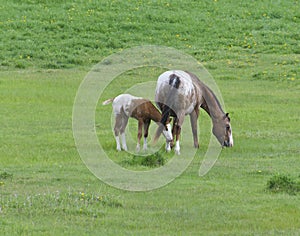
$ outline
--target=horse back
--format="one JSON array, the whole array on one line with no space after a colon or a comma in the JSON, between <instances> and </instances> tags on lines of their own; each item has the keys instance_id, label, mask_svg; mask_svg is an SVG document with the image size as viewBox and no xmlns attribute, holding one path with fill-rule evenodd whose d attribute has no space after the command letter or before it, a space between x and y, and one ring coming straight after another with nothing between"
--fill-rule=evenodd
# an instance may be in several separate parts
<instances>
[{"instance_id":1,"label":"horse back","mask_svg":"<svg viewBox=\"0 0 300 236\"><path fill-rule=\"evenodd\" d=\"M162 107L166 105L170 107L173 111L178 112L183 112L187 114L191 113L195 107L199 105L200 94L201 92L198 87L196 83L194 83L194 79L191 74L184 71L176 70L172 71L167 71L160 75L157 82L156 92L156 96L155 98L156 102L162 111ZM180 81L178 87L172 87L171 81L174 75L178 77Z\"/></svg>"}]
</instances>

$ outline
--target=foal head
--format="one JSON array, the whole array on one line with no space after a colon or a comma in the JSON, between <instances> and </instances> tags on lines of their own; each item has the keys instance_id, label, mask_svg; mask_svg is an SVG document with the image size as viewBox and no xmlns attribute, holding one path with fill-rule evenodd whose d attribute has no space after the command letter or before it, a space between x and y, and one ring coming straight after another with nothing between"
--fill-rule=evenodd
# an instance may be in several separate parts
<instances>
[{"instance_id":1,"label":"foal head","mask_svg":"<svg viewBox=\"0 0 300 236\"><path fill-rule=\"evenodd\" d=\"M164 128L162 132L167 142L171 142L173 139L173 137L171 127L170 121L169 119L168 124L167 122L164 126Z\"/></svg>"},{"instance_id":2,"label":"foal head","mask_svg":"<svg viewBox=\"0 0 300 236\"><path fill-rule=\"evenodd\" d=\"M222 146L223 147L232 147L233 145L233 140L231 127L230 122L230 118L228 113L227 112L221 120L219 120L213 124L213 134L215 135Z\"/></svg>"},{"instance_id":3,"label":"foal head","mask_svg":"<svg viewBox=\"0 0 300 236\"><path fill-rule=\"evenodd\" d=\"M165 138L167 143L172 141L173 139L171 124L170 125L171 121L171 117L170 119L169 117L165 124L161 122L160 121L159 126L155 134L154 138L154 142L156 142L161 134L162 133Z\"/></svg>"}]
</instances>

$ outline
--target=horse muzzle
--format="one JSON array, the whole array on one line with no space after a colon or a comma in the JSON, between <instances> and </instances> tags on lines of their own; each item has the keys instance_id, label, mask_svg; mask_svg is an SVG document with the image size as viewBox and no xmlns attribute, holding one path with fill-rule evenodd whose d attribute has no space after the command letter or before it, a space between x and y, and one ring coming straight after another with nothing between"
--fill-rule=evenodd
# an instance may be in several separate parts
<instances>
[{"instance_id":1,"label":"horse muzzle","mask_svg":"<svg viewBox=\"0 0 300 236\"><path fill-rule=\"evenodd\" d=\"M221 146L224 147L233 147L233 142L228 141L224 141L223 145Z\"/></svg>"}]
</instances>

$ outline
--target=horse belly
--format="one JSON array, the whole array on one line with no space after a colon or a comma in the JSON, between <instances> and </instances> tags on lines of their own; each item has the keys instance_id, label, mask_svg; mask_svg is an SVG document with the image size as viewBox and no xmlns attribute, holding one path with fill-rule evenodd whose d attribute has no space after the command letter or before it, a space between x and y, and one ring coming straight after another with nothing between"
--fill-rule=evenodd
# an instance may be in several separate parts
<instances>
[{"instance_id":1,"label":"horse belly","mask_svg":"<svg viewBox=\"0 0 300 236\"><path fill-rule=\"evenodd\" d=\"M195 108L195 104L190 104L187 108L185 112L185 115L187 115L193 112Z\"/></svg>"}]
</instances>

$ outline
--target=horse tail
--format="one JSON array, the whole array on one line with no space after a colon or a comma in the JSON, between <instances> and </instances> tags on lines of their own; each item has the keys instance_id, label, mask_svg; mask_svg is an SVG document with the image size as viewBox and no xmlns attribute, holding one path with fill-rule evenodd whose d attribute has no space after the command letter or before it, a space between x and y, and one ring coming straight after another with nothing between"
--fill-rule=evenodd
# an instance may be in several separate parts
<instances>
[{"instance_id":1,"label":"horse tail","mask_svg":"<svg viewBox=\"0 0 300 236\"><path fill-rule=\"evenodd\" d=\"M159 123L158 124L159 126L157 130L156 131L154 138L154 143L156 143L159 138L165 127L167 122L170 120L169 118L171 110L168 106L164 106L161 119Z\"/></svg>"},{"instance_id":2,"label":"horse tail","mask_svg":"<svg viewBox=\"0 0 300 236\"><path fill-rule=\"evenodd\" d=\"M111 103L112 101L113 103L114 98L111 98L106 100L101 104L103 105L107 105Z\"/></svg>"},{"instance_id":3,"label":"horse tail","mask_svg":"<svg viewBox=\"0 0 300 236\"><path fill-rule=\"evenodd\" d=\"M167 123L170 122L170 114L172 113L172 109L169 107L172 106L174 95L175 94L177 89L178 89L181 82L180 79L180 77L175 74L171 74L169 77L169 82L170 90L167 96L166 100L166 104L163 104L161 122L160 120L159 126L154 137L154 142L156 142L160 136Z\"/></svg>"},{"instance_id":4,"label":"horse tail","mask_svg":"<svg viewBox=\"0 0 300 236\"><path fill-rule=\"evenodd\" d=\"M169 119L171 111L171 108L169 106L165 106L162 113L162 117L160 123L164 125L166 125L166 124Z\"/></svg>"},{"instance_id":5,"label":"horse tail","mask_svg":"<svg viewBox=\"0 0 300 236\"><path fill-rule=\"evenodd\" d=\"M169 77L169 85L177 89L178 89L181 81L180 82L180 77L175 74L171 74Z\"/></svg>"}]
</instances>

